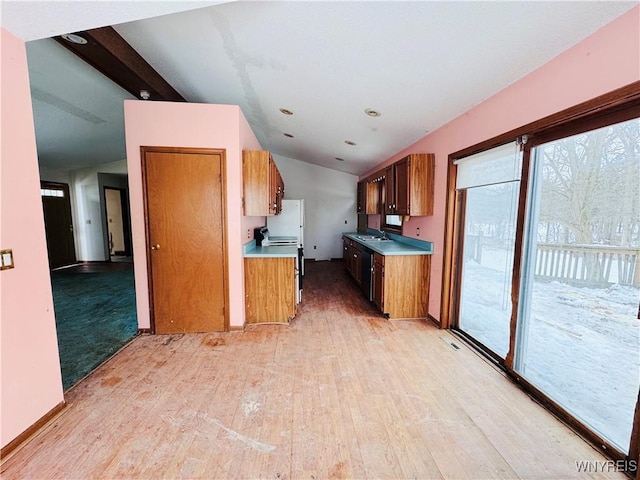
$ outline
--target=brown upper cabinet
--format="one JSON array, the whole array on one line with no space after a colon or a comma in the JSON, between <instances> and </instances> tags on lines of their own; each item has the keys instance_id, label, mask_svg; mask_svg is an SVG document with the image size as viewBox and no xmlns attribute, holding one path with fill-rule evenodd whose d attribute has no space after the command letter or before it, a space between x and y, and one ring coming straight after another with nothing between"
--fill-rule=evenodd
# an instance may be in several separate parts
<instances>
[{"instance_id":1,"label":"brown upper cabinet","mask_svg":"<svg viewBox=\"0 0 640 480\"><path fill-rule=\"evenodd\" d=\"M366 213L367 199L367 180L362 180L357 183L357 213Z\"/></svg>"},{"instance_id":2,"label":"brown upper cabinet","mask_svg":"<svg viewBox=\"0 0 640 480\"><path fill-rule=\"evenodd\" d=\"M263 216L276 215L280 213L282 200L284 196L284 183L281 175L269 151L251 151L245 150L243 154L243 212L245 216Z\"/></svg>"},{"instance_id":3,"label":"brown upper cabinet","mask_svg":"<svg viewBox=\"0 0 640 480\"><path fill-rule=\"evenodd\" d=\"M382 213L381 208L381 182L369 181L367 184L366 207L365 209L367 214L378 214Z\"/></svg>"},{"instance_id":4,"label":"brown upper cabinet","mask_svg":"<svg viewBox=\"0 0 640 480\"><path fill-rule=\"evenodd\" d=\"M433 215L435 154L411 154L385 168L385 214L420 216Z\"/></svg>"}]
</instances>

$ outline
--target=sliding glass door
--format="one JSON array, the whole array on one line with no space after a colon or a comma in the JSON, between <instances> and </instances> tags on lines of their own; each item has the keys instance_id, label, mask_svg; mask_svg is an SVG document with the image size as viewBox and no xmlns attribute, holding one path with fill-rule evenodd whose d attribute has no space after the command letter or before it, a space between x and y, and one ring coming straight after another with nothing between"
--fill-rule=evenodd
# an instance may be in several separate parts
<instances>
[{"instance_id":1,"label":"sliding glass door","mask_svg":"<svg viewBox=\"0 0 640 480\"><path fill-rule=\"evenodd\" d=\"M509 349L510 321L512 311L511 292L517 211L520 183L521 157L518 146L512 143L464 159L458 164L457 189L464 199L464 222L463 259L461 267L460 301L458 328L500 359L504 359Z\"/></svg>"},{"instance_id":2,"label":"sliding glass door","mask_svg":"<svg viewBox=\"0 0 640 480\"><path fill-rule=\"evenodd\" d=\"M454 286L452 327L463 333L540 395L550 399L559 413L583 425L592 437L624 454L628 453L640 383L640 118L597 128L550 133L529 139L522 159L515 143L454 160L455 172ZM526 182L519 179L523 159Z\"/></svg>"},{"instance_id":3,"label":"sliding glass door","mask_svg":"<svg viewBox=\"0 0 640 480\"><path fill-rule=\"evenodd\" d=\"M539 145L532 150L533 168L524 274L522 285L516 370L561 406L624 452L628 449L640 381L640 322L638 315L640 289L640 119L630 121Z\"/></svg>"}]
</instances>

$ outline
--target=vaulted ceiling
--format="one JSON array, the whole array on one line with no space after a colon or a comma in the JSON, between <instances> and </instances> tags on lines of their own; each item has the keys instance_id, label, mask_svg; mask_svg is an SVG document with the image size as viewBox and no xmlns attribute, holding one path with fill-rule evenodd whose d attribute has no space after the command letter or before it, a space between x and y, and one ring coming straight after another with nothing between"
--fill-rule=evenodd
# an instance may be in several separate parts
<instances>
[{"instance_id":1,"label":"vaulted ceiling","mask_svg":"<svg viewBox=\"0 0 640 480\"><path fill-rule=\"evenodd\" d=\"M520 79L638 4L634 2L457 2L87 2L2 2L2 26L28 41L27 48L40 164L66 170L125 158L122 100L133 97L48 37L111 24L188 102L239 104L263 147L280 155L355 174L362 173ZM381 113L378 117L367 116L367 108ZM282 108L292 111L293 115L282 114Z\"/></svg>"}]
</instances>

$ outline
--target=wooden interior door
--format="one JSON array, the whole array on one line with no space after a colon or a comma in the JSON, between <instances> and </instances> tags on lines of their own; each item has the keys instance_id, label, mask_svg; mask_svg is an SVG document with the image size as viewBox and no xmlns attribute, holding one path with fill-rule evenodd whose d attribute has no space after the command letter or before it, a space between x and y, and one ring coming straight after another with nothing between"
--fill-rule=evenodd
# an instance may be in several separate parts
<instances>
[{"instance_id":1,"label":"wooden interior door","mask_svg":"<svg viewBox=\"0 0 640 480\"><path fill-rule=\"evenodd\" d=\"M41 182L41 197L42 197L46 237L50 268L52 269L68 265L74 264L76 261L70 198L68 185L63 183Z\"/></svg>"},{"instance_id":2,"label":"wooden interior door","mask_svg":"<svg viewBox=\"0 0 640 480\"><path fill-rule=\"evenodd\" d=\"M227 300L225 257L223 195L223 152L211 150L193 149L167 149L143 147L143 169L145 173L148 261L150 272L151 313L155 333L204 332L226 330L228 324L225 313Z\"/></svg>"}]
</instances>

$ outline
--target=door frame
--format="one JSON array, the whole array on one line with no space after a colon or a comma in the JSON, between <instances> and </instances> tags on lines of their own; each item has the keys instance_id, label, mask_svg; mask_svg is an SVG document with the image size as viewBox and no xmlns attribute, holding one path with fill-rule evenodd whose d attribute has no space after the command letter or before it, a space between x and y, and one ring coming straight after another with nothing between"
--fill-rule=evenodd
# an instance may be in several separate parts
<instances>
[{"instance_id":1,"label":"door frame","mask_svg":"<svg viewBox=\"0 0 640 480\"><path fill-rule=\"evenodd\" d=\"M224 309L224 331L228 332L230 328L229 304L230 306L229 287L228 245L227 238L228 225L227 216L227 186L226 163L226 149L183 147L140 146L140 153L141 160L145 237L145 258L147 270L148 291L150 322L150 334L156 334L153 289L153 281L151 257L149 253L151 244L149 222L147 175L146 170L147 166L146 153L188 154L209 155L220 155L221 186L222 232L223 262L223 292L225 304Z\"/></svg>"}]
</instances>

